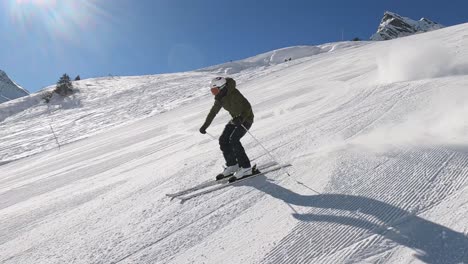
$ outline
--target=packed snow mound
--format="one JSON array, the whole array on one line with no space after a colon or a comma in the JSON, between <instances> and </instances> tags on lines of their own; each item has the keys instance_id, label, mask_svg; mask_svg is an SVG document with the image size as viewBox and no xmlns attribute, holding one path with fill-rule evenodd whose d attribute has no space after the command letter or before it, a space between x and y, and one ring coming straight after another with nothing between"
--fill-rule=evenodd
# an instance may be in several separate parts
<instances>
[{"instance_id":1,"label":"packed snow mound","mask_svg":"<svg viewBox=\"0 0 468 264\"><path fill-rule=\"evenodd\" d=\"M11 80L8 76L4 71L0 70L0 103L1 103L21 97L26 96L30 93L29 92Z\"/></svg>"},{"instance_id":2,"label":"packed snow mound","mask_svg":"<svg viewBox=\"0 0 468 264\"><path fill-rule=\"evenodd\" d=\"M421 18L418 22L410 18L404 17L392 12L387 11L382 19L377 31L370 39L377 41L384 40L388 40L411 35L418 33L430 31L443 28L444 26L438 23L425 18Z\"/></svg>"},{"instance_id":3,"label":"packed snow mound","mask_svg":"<svg viewBox=\"0 0 468 264\"><path fill-rule=\"evenodd\" d=\"M337 43L331 43L315 46L297 46L284 48L268 52L245 59L226 63L201 69L200 72L212 72L222 74L235 74L250 69L254 69L276 65L287 62L304 58L312 57L312 56L341 50L347 48L360 46L366 44L366 42L339 42Z\"/></svg>"}]
</instances>

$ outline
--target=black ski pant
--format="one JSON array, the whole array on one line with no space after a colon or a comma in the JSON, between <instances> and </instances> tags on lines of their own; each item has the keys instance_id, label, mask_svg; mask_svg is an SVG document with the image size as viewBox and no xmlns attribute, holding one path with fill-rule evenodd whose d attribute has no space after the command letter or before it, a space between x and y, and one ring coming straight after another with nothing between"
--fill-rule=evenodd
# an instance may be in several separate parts
<instances>
[{"instance_id":1,"label":"black ski pant","mask_svg":"<svg viewBox=\"0 0 468 264\"><path fill-rule=\"evenodd\" d=\"M232 166L237 164L243 168L247 168L251 167L250 161L240 141L241 138L247 133L246 129L250 129L252 123L248 122L244 122L242 126L237 126L229 122L225 127L222 134L219 139L220 147L226 162L226 166Z\"/></svg>"}]
</instances>

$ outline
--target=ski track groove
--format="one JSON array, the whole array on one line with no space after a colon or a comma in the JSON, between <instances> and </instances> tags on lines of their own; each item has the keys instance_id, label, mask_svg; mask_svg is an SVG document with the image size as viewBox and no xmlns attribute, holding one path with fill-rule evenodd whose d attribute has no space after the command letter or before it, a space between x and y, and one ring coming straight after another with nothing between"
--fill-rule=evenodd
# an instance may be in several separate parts
<instances>
[{"instance_id":1,"label":"ski track groove","mask_svg":"<svg viewBox=\"0 0 468 264\"><path fill-rule=\"evenodd\" d=\"M311 118L306 118L305 125L303 123L295 125L298 127L295 130L298 137L304 134L304 129L298 129L304 127L306 131L309 126L315 122L320 121L324 124L316 124L317 129L332 130L325 133L331 137L335 136L347 129L351 128L354 124L354 122L351 122L343 127L337 129L333 127L329 128L329 124L343 124L343 122L329 122L327 118L334 116L332 114L345 110L343 104L346 105L352 101L359 101L354 105L351 106L355 111L359 111L359 107L365 103L367 99L371 99L373 95L378 95L377 91L381 88L383 93L389 93L383 89L387 86L377 86L370 92L368 92L366 96L350 99L348 101L337 107L324 113L318 115ZM345 138L346 139L353 138L358 133L373 124L393 108L398 102L402 97L397 94L403 93L407 93L409 89L408 89L403 92L396 91L388 96L393 97L397 97L395 102L387 109L378 115L378 117L373 119L366 127L362 128L356 132L352 135ZM277 136L273 138L281 138L284 132L279 131ZM284 145L288 145L294 142L289 142ZM303 143L298 142L297 144L302 145ZM403 87L406 87L410 84L407 84ZM310 112L305 114L310 115ZM272 138L270 135L270 139Z\"/></svg>"},{"instance_id":2,"label":"ski track groove","mask_svg":"<svg viewBox=\"0 0 468 264\"><path fill-rule=\"evenodd\" d=\"M377 116L377 118L372 119L369 123L360 128L357 132L355 132L350 136L346 137L345 140L349 140L353 138L354 138L360 134L365 130L370 127L371 127L377 122L394 109L397 104L404 98L405 98L409 91L413 89L412 87L408 88L409 84L405 84L407 85L403 86L407 89L403 92L397 92L397 94L392 94L397 98L393 99L395 100L388 108L384 109L382 113ZM399 94L403 93L403 95Z\"/></svg>"},{"instance_id":3,"label":"ski track groove","mask_svg":"<svg viewBox=\"0 0 468 264\"><path fill-rule=\"evenodd\" d=\"M342 259L344 260L349 258L356 252L364 251L366 249L377 242L380 238L380 237L376 235L373 235L368 238L364 239L355 245L352 246L345 249L345 252L346 253L342 254Z\"/></svg>"},{"instance_id":4,"label":"ski track groove","mask_svg":"<svg viewBox=\"0 0 468 264\"><path fill-rule=\"evenodd\" d=\"M308 125L304 125L304 123L292 125L296 127L293 131L288 133L294 133L298 136L304 135L304 131L303 126L307 131L309 125L313 124L313 123L321 120L324 124L319 127L326 129L330 122L325 122L324 120L329 117L334 116L331 114L344 110L343 105L343 103L340 107L337 107L324 113L318 114L312 117L307 117L305 123ZM370 98L376 93L378 89L386 86L382 86L378 85L369 92L367 91L361 93L366 95L361 98L354 98L348 101L359 101L352 107L356 108L362 105L366 100ZM334 136L352 126L353 122L343 127L328 134ZM283 131L278 131L276 136L270 134L269 139L270 140L283 137ZM283 147L295 142L289 141L280 146ZM267 154L261 154L258 158L263 156ZM311 115L308 111L305 115ZM298 144L302 145L303 144L297 142L294 144ZM348 104L350 102L345 102L344 104ZM272 145L277 145L276 143ZM274 150L278 148L272 149ZM340 124L340 122L337 123Z\"/></svg>"},{"instance_id":5,"label":"ski track groove","mask_svg":"<svg viewBox=\"0 0 468 264\"><path fill-rule=\"evenodd\" d=\"M356 251L359 249L361 244L362 244L369 239L368 238L364 238L360 241L364 242L360 244L353 244L346 246L345 247L337 251L334 253L341 252L343 253L339 254L339 258L328 259L330 255L322 255L314 259L314 263L318 262L323 263L344 263L346 259L347 252L352 251L350 252Z\"/></svg>"},{"instance_id":6,"label":"ski track groove","mask_svg":"<svg viewBox=\"0 0 468 264\"><path fill-rule=\"evenodd\" d=\"M411 179L415 175L414 171L409 170L405 170L401 178L411 180L408 186L407 182L397 181L397 185L395 187L396 190L402 190L406 184L407 185L407 189L411 190L415 190L418 183L417 179ZM415 201L419 198L417 192L413 191L411 196L403 199L407 203L400 205L402 209L408 211L410 206L411 206L413 201ZM408 158L406 159L404 164L406 168L410 166L410 164L417 164L421 161L418 156L416 160ZM432 165L436 164L438 160L436 156L434 155L424 168L424 169L428 168L432 168ZM387 202L390 204L397 204L401 197L394 196L394 197ZM431 183L427 182L420 188L424 190L426 186Z\"/></svg>"},{"instance_id":7,"label":"ski track groove","mask_svg":"<svg viewBox=\"0 0 468 264\"><path fill-rule=\"evenodd\" d=\"M174 138L166 145L158 147L150 147L144 148L138 151L130 152L121 154L119 157L120 162L115 162L109 164L107 160L108 155L99 156L99 159L96 159L94 164L84 165L85 161L77 164L60 173L56 173L63 176L58 180L55 174L54 174L31 183L20 183L21 185L5 190L7 191L0 190L0 197L5 196L3 203L0 203L0 207L9 207L11 204L8 199L9 196L19 192L19 190L31 189L35 196L40 195L51 189L59 188L71 181L75 181L90 177L85 172L93 168L98 168L94 170L96 175L111 170L113 170L125 164L131 163L143 158L154 154L169 147L179 144L184 141L178 138ZM49 187L45 189L34 188L37 184L37 182L50 182ZM105 164L108 163L105 167L101 164ZM64 173L68 177L63 177ZM17 182L12 184L17 185ZM28 199L32 199L33 196Z\"/></svg>"},{"instance_id":8,"label":"ski track groove","mask_svg":"<svg viewBox=\"0 0 468 264\"><path fill-rule=\"evenodd\" d=\"M365 172L366 176L371 177L370 183L362 186L353 191L354 195L366 197L387 203L395 208L382 215L364 215L358 212L350 214L355 215L360 214L356 221L366 221L356 226L345 226L339 223L315 221L298 223L287 236L282 239L263 259L262 263L333 263L337 260L353 259L353 256L386 240L383 234L387 232L386 228L397 226L420 214L429 210L467 184L468 176L468 170L460 169L468 167L468 156L443 147L420 147L414 146L403 151L392 161L387 160L377 166L380 170ZM326 215L334 210L333 217L340 217L344 215L332 207L328 210L326 202L322 209L312 208L307 213L315 216ZM327 234L326 239L313 239L318 234ZM383 252L392 250L397 244L388 246ZM382 193L399 193L402 195L393 195L381 196ZM379 188L372 187L374 181L379 181ZM333 255L333 260L326 260ZM300 241L308 239L309 243ZM450 167L456 168L451 171ZM299 238L296 234L301 234Z\"/></svg>"},{"instance_id":9,"label":"ski track groove","mask_svg":"<svg viewBox=\"0 0 468 264\"><path fill-rule=\"evenodd\" d=\"M373 235L363 240L358 242L357 245L354 245L350 247L344 249L343 254L342 253L339 260L335 262L335 258L330 259L327 263L354 263L353 259L355 259L356 258L352 256L357 252L364 252L365 255L366 250L370 248L374 245L383 241L383 238L380 236L373 234ZM374 256L377 252L377 254L381 254L385 252L388 252L390 250L387 248L382 248L374 249L371 251ZM379 261L382 261L382 258L379 258ZM369 254L368 252L367 255Z\"/></svg>"},{"instance_id":10,"label":"ski track groove","mask_svg":"<svg viewBox=\"0 0 468 264\"><path fill-rule=\"evenodd\" d=\"M333 236L329 236L330 240L328 244L326 244L326 249L319 250L320 254L311 256L310 257L314 258L318 258L325 257L338 251L354 244L354 241L364 239L367 237L366 232L362 230L358 227L347 228L348 233L354 234L352 235L348 235L343 241L341 233L334 231L337 230L344 230L343 225L337 223L327 229L333 233ZM307 249L303 248L301 252L297 253L300 255L306 255ZM324 245L320 245L315 248L311 250L318 250ZM309 263L307 260L303 263ZM310 232L314 232L314 230L310 230ZM322 232L328 230L321 230ZM364 228L365 226L361 227Z\"/></svg>"},{"instance_id":11,"label":"ski track groove","mask_svg":"<svg viewBox=\"0 0 468 264\"><path fill-rule=\"evenodd\" d=\"M391 223L390 226L403 220L407 217L408 217L408 214L403 214L397 212L397 211L394 213L389 215L384 219L383 219L385 224L385 222ZM408 203L404 205L402 209L405 209L405 211L412 209L413 204L417 203L420 197L417 195L418 191L414 191L412 196L402 199L408 201ZM430 163L431 165L436 164L440 160L433 158ZM419 188L424 190L428 187L426 186L434 183L429 181L421 188ZM446 166L442 166L432 175L438 175L443 168ZM445 165L449 162L453 155L449 155L444 162ZM417 181L413 181L413 184L409 186L409 189L413 189L417 183ZM393 200L388 203L397 202L394 198ZM412 173L412 175L417 175L417 173ZM408 174L403 176L405 176L410 175L409 171ZM401 190L401 187L396 188ZM438 196L436 200L440 199ZM425 206L429 206L432 204L429 204ZM435 193L439 193L441 192L437 192ZM431 177L434 178L434 176Z\"/></svg>"},{"instance_id":12,"label":"ski track groove","mask_svg":"<svg viewBox=\"0 0 468 264\"><path fill-rule=\"evenodd\" d=\"M318 257L324 257L328 255L333 254L339 251L340 249L348 247L354 244L354 241L362 239L362 237L364 234L364 232L360 233L358 233L351 236L347 236L345 240L340 240L341 236L340 234L336 234L333 238L334 243L330 244L328 247L332 249ZM356 229L360 230L358 229L360 228L349 228L346 231L354 233ZM365 227L364 225L363 228Z\"/></svg>"}]
</instances>

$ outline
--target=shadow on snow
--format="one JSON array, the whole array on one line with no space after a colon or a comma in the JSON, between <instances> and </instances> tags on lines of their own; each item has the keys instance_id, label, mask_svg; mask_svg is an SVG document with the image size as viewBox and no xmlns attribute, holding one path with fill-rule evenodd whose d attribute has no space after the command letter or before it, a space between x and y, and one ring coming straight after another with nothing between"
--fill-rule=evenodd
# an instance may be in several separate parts
<instances>
[{"instance_id":1,"label":"shadow on snow","mask_svg":"<svg viewBox=\"0 0 468 264\"><path fill-rule=\"evenodd\" d=\"M292 214L296 219L306 222L327 222L367 229L368 232L380 235L398 244L418 251L418 258L427 263L468 263L468 239L465 235L438 224L419 217L393 205L373 199L360 196L341 194L302 195L291 191L270 181L263 175L249 181L244 184L253 187L275 198L282 200L288 204L314 208L333 209L351 212L353 216L348 216L313 214ZM297 243L308 244L303 241L297 241L293 239L295 245L280 242L278 246L289 247L292 251L297 247ZM381 221L383 224L374 223L366 220L359 215L369 215ZM296 234L302 231L297 230ZM301 259L305 258L302 254Z\"/></svg>"}]
</instances>

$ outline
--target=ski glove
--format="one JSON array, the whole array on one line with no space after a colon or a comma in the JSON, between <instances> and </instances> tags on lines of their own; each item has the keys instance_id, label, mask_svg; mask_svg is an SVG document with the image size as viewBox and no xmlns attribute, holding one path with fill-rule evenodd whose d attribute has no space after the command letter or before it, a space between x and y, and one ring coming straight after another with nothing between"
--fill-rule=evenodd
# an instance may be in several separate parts
<instances>
[{"instance_id":1,"label":"ski glove","mask_svg":"<svg viewBox=\"0 0 468 264\"><path fill-rule=\"evenodd\" d=\"M233 124L239 127L240 126L241 126L243 122L241 121L243 121L241 116L238 116L234 118L233 117L232 122Z\"/></svg>"},{"instance_id":2,"label":"ski glove","mask_svg":"<svg viewBox=\"0 0 468 264\"><path fill-rule=\"evenodd\" d=\"M199 130L200 133L202 134L206 134L206 130L207 128L203 125Z\"/></svg>"}]
</instances>

